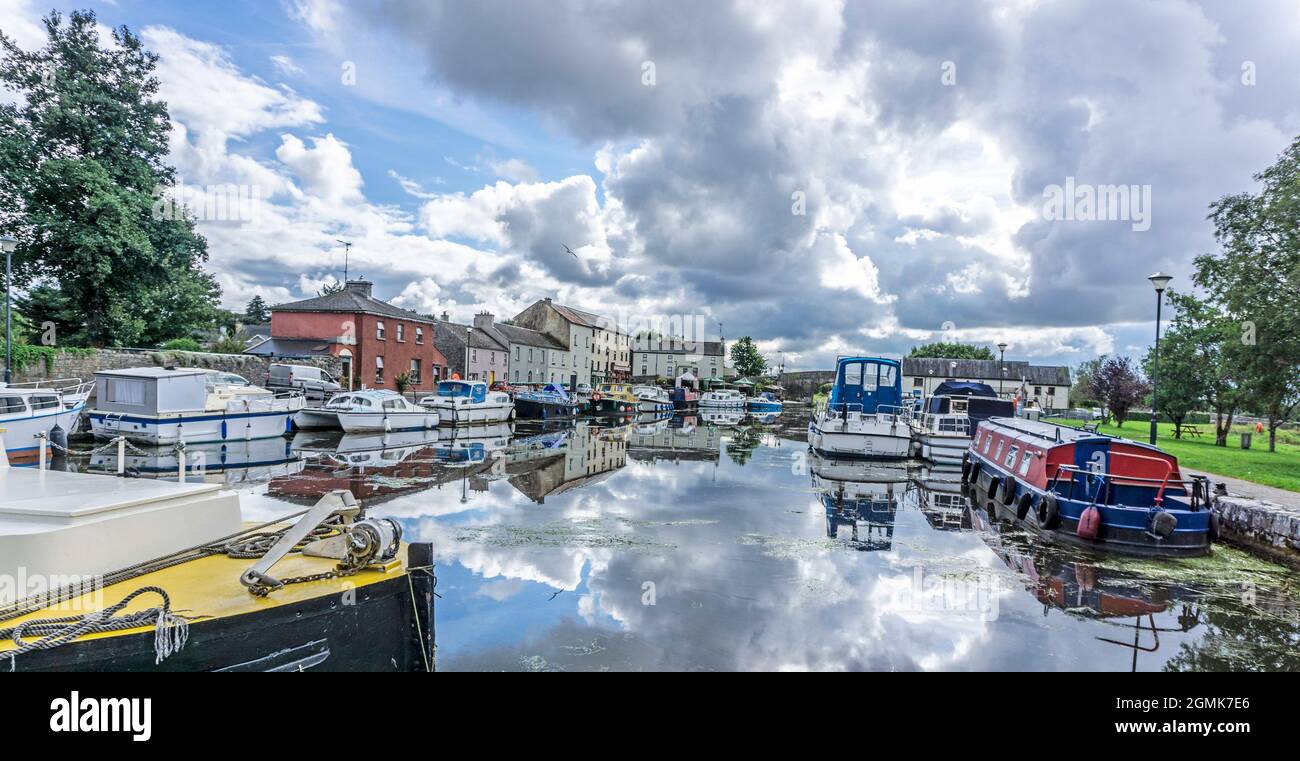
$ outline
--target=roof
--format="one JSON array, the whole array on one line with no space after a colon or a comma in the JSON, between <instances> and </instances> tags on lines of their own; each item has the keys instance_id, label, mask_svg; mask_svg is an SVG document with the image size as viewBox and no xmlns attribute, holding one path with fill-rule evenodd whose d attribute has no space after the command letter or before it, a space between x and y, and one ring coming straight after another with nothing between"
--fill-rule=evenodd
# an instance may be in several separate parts
<instances>
[{"instance_id":1,"label":"roof","mask_svg":"<svg viewBox=\"0 0 1300 761\"><path fill-rule=\"evenodd\" d=\"M131 377L146 378L178 377L198 375L205 375L208 371L201 369L171 369L163 367L141 367L110 370L100 370L95 372L96 375L105 375Z\"/></svg>"},{"instance_id":2,"label":"roof","mask_svg":"<svg viewBox=\"0 0 1300 761\"><path fill-rule=\"evenodd\" d=\"M637 338L633 348L634 352L688 354L709 356L713 355L720 356L724 354L723 345L721 341L689 341L680 337L657 337L643 336Z\"/></svg>"},{"instance_id":3,"label":"roof","mask_svg":"<svg viewBox=\"0 0 1300 761\"><path fill-rule=\"evenodd\" d=\"M330 347L339 342L316 339L270 338L246 349L244 353L257 356L278 357L286 357L290 358L299 357L326 356L330 354Z\"/></svg>"},{"instance_id":4,"label":"roof","mask_svg":"<svg viewBox=\"0 0 1300 761\"><path fill-rule=\"evenodd\" d=\"M394 318L430 323L431 319L416 312L400 308L379 300L353 289L346 289L325 295L300 301L271 306L271 312L320 312L365 313Z\"/></svg>"},{"instance_id":5,"label":"roof","mask_svg":"<svg viewBox=\"0 0 1300 761\"><path fill-rule=\"evenodd\" d=\"M501 323L494 323L490 330L497 332L507 343L513 343L544 348L552 350L568 351L568 347L545 333L527 328Z\"/></svg>"},{"instance_id":6,"label":"roof","mask_svg":"<svg viewBox=\"0 0 1300 761\"><path fill-rule=\"evenodd\" d=\"M999 379L1003 377L1008 381L1018 381L1022 378L1033 384L1069 386L1071 381L1069 368L1061 366L1036 366L1024 361L1010 361L938 358L917 358L909 357L902 360L903 375L946 378L989 379ZM1004 377L1001 372L1004 367L1006 372Z\"/></svg>"},{"instance_id":7,"label":"roof","mask_svg":"<svg viewBox=\"0 0 1300 761\"><path fill-rule=\"evenodd\" d=\"M460 347L464 346L467 332L472 326L448 322L435 321L433 324L435 332L435 343L442 343L451 342ZM469 333L471 348L505 352L509 348L496 337L481 329L474 329Z\"/></svg>"}]
</instances>

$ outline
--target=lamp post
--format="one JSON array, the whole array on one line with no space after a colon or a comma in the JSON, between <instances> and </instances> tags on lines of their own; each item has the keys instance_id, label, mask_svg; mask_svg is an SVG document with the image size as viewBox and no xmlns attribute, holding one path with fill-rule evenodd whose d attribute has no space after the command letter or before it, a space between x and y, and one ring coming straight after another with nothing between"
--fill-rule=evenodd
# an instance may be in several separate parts
<instances>
[{"instance_id":1,"label":"lamp post","mask_svg":"<svg viewBox=\"0 0 1300 761\"><path fill-rule=\"evenodd\" d=\"M997 344L1000 352L999 367L999 396L1004 392L1005 370L1004 361L1005 363L1005 351L1008 345L1006 342L1001 342Z\"/></svg>"},{"instance_id":2,"label":"lamp post","mask_svg":"<svg viewBox=\"0 0 1300 761\"><path fill-rule=\"evenodd\" d=\"M470 380L470 351L473 327L467 325L465 359L464 380Z\"/></svg>"},{"instance_id":3,"label":"lamp post","mask_svg":"<svg viewBox=\"0 0 1300 761\"><path fill-rule=\"evenodd\" d=\"M1156 334L1152 373L1152 409L1150 425L1150 438L1149 442L1152 446L1156 445L1157 437L1157 429L1158 407L1157 399L1159 359L1161 309L1163 301L1163 293L1172 277L1158 272L1148 278L1157 293Z\"/></svg>"},{"instance_id":4,"label":"lamp post","mask_svg":"<svg viewBox=\"0 0 1300 761\"><path fill-rule=\"evenodd\" d=\"M17 240L10 236L0 236L0 246L3 250L6 262L5 273L6 292L5 305L5 318L6 340L4 383L9 384L12 379L12 339L11 296L12 256L17 246Z\"/></svg>"}]
</instances>

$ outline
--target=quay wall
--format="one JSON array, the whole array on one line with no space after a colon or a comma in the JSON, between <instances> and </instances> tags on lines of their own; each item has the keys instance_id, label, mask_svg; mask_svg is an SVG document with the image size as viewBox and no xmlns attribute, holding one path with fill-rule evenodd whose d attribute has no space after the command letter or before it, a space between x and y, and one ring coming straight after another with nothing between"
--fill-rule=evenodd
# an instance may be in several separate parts
<instances>
[{"instance_id":1,"label":"quay wall","mask_svg":"<svg viewBox=\"0 0 1300 761\"><path fill-rule=\"evenodd\" d=\"M1282 504L1272 501L1237 495L1218 495L1214 501L1214 508L1219 520L1220 531L1225 539L1270 558L1294 567L1300 567L1300 493L1293 504Z\"/></svg>"},{"instance_id":2,"label":"quay wall","mask_svg":"<svg viewBox=\"0 0 1300 761\"><path fill-rule=\"evenodd\" d=\"M814 392L820 385L834 381L835 370L787 372L780 375L778 382L785 391L784 395L787 400L811 400Z\"/></svg>"}]
</instances>

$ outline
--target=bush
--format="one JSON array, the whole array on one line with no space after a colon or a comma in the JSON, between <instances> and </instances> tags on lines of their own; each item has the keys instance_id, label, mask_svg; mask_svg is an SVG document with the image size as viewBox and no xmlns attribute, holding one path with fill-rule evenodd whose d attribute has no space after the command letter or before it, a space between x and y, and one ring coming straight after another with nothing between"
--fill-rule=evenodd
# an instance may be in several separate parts
<instances>
[{"instance_id":1,"label":"bush","mask_svg":"<svg viewBox=\"0 0 1300 761\"><path fill-rule=\"evenodd\" d=\"M166 351L178 351L199 352L203 351L202 346L195 340L191 338L177 338L169 341L162 345L162 349Z\"/></svg>"},{"instance_id":2,"label":"bush","mask_svg":"<svg viewBox=\"0 0 1300 761\"><path fill-rule=\"evenodd\" d=\"M1206 413L1200 413L1192 412L1187 415L1183 422L1185 425L1205 425L1211 423L1211 416ZM1151 413L1147 412L1130 412L1126 420L1142 422L1149 422L1151 418ZM1173 421L1168 418L1168 416L1162 413L1158 418L1158 422L1172 424Z\"/></svg>"},{"instance_id":3,"label":"bush","mask_svg":"<svg viewBox=\"0 0 1300 761\"><path fill-rule=\"evenodd\" d=\"M224 335L220 338L212 343L209 350L213 353L220 354L230 354L235 355L244 353L245 347L245 343L240 337L231 335Z\"/></svg>"}]
</instances>

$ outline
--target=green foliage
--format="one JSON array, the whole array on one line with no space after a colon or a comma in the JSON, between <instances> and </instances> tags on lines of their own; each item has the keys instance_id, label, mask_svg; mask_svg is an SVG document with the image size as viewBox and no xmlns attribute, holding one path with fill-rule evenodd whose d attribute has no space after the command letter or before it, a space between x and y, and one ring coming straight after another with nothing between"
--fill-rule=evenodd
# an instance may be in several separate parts
<instances>
[{"instance_id":1,"label":"green foliage","mask_svg":"<svg viewBox=\"0 0 1300 761\"><path fill-rule=\"evenodd\" d=\"M1144 372L1156 382L1155 394L1159 412L1175 423L1184 423L1190 413L1204 402L1208 379L1207 368L1200 358L1195 335L1185 320L1176 320L1162 338L1160 345L1159 360L1157 364L1153 346L1142 360Z\"/></svg>"},{"instance_id":2,"label":"green foliage","mask_svg":"<svg viewBox=\"0 0 1300 761\"><path fill-rule=\"evenodd\" d=\"M1128 415L1129 410L1141 401L1150 391L1149 384L1136 372L1132 360L1127 357L1111 357L1102 361L1090 381L1090 394L1096 398L1102 400L1109 414L1114 416L1118 427L1122 427Z\"/></svg>"},{"instance_id":3,"label":"green foliage","mask_svg":"<svg viewBox=\"0 0 1300 761\"><path fill-rule=\"evenodd\" d=\"M186 213L157 214L162 192L174 185L174 170L166 164L170 124L165 104L157 99L156 56L144 49L137 37L124 27L114 31L111 43L101 48L94 13L76 11L65 18L54 12L46 19L47 45L31 53L0 35L0 83L18 98L16 103L0 106L0 209L18 210L0 220L5 231L20 239L15 258L15 282L46 287L39 298L65 321L58 338L60 344L133 345L181 337L211 324L219 290L213 278L202 270L207 245ZM61 321L40 311L26 312L34 321Z\"/></svg>"},{"instance_id":4,"label":"green foliage","mask_svg":"<svg viewBox=\"0 0 1300 761\"><path fill-rule=\"evenodd\" d=\"M1074 382L1069 393L1069 407L1074 408L1084 408L1099 407L1103 405L1092 393L1092 379L1099 369L1105 357L1104 356L1083 362L1074 370Z\"/></svg>"},{"instance_id":5,"label":"green foliage","mask_svg":"<svg viewBox=\"0 0 1300 761\"><path fill-rule=\"evenodd\" d=\"M758 377L767 369L766 361L758 350L752 338L746 335L734 343L730 350L730 355L734 368L741 377Z\"/></svg>"},{"instance_id":6,"label":"green foliage","mask_svg":"<svg viewBox=\"0 0 1300 761\"><path fill-rule=\"evenodd\" d=\"M209 351L217 354L243 354L246 345L244 340L241 336L229 334L224 334L219 338L210 344Z\"/></svg>"},{"instance_id":7,"label":"green foliage","mask_svg":"<svg viewBox=\"0 0 1300 761\"><path fill-rule=\"evenodd\" d=\"M336 280L331 280L324 284L318 291L318 296L322 297L343 291L345 288L345 284Z\"/></svg>"},{"instance_id":8,"label":"green foliage","mask_svg":"<svg viewBox=\"0 0 1300 761\"><path fill-rule=\"evenodd\" d=\"M244 318L248 323L255 324L262 324L269 323L271 319L271 315L270 310L264 299L260 295L256 295L249 301L244 314Z\"/></svg>"},{"instance_id":9,"label":"green foliage","mask_svg":"<svg viewBox=\"0 0 1300 761\"><path fill-rule=\"evenodd\" d=\"M173 339L164 343L161 348L166 351L200 352L204 349L199 342L191 338L180 338Z\"/></svg>"},{"instance_id":10,"label":"green foliage","mask_svg":"<svg viewBox=\"0 0 1300 761\"><path fill-rule=\"evenodd\" d=\"M999 358L990 347L955 343L936 342L917 347L913 347L908 356L912 358L935 358L958 359L995 360Z\"/></svg>"},{"instance_id":11,"label":"green foliage","mask_svg":"<svg viewBox=\"0 0 1300 761\"><path fill-rule=\"evenodd\" d=\"M412 387L412 377L408 370L398 374L394 378L394 386L399 394L404 394Z\"/></svg>"}]
</instances>

